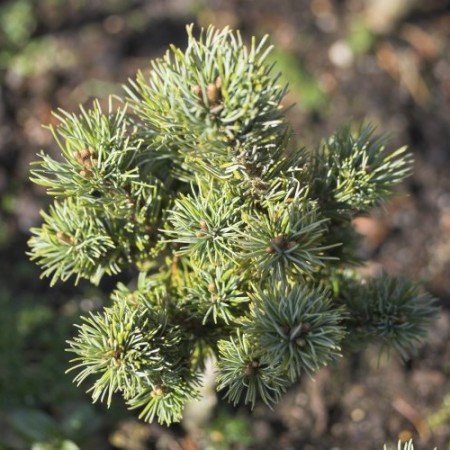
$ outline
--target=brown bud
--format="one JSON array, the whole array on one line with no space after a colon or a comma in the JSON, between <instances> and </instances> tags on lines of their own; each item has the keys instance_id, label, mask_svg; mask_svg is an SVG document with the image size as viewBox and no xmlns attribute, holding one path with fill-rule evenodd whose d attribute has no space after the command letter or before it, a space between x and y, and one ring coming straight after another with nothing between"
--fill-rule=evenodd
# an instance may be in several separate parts
<instances>
[{"instance_id":1,"label":"brown bud","mask_svg":"<svg viewBox=\"0 0 450 450\"><path fill-rule=\"evenodd\" d=\"M94 158L91 158L92 167L93 167L97 166L98 162L98 160Z\"/></svg>"},{"instance_id":2,"label":"brown bud","mask_svg":"<svg viewBox=\"0 0 450 450\"><path fill-rule=\"evenodd\" d=\"M302 324L302 331L303 335L304 333L308 333L311 329L311 325L307 322L306 322Z\"/></svg>"},{"instance_id":3,"label":"brown bud","mask_svg":"<svg viewBox=\"0 0 450 450\"><path fill-rule=\"evenodd\" d=\"M268 248L267 246L265 250L267 253L271 253L271 254L275 252L275 250L272 246L268 246Z\"/></svg>"},{"instance_id":4,"label":"brown bud","mask_svg":"<svg viewBox=\"0 0 450 450\"><path fill-rule=\"evenodd\" d=\"M90 158L91 154L90 150L88 149L82 149L79 153L82 160L84 161L89 158Z\"/></svg>"},{"instance_id":5,"label":"brown bud","mask_svg":"<svg viewBox=\"0 0 450 450\"><path fill-rule=\"evenodd\" d=\"M83 177L88 178L91 178L92 174L92 172L91 171L87 169L88 170L82 170L78 173Z\"/></svg>"},{"instance_id":6,"label":"brown bud","mask_svg":"<svg viewBox=\"0 0 450 450\"><path fill-rule=\"evenodd\" d=\"M156 234L156 230L154 226L152 224L148 224L148 223L144 225L144 229L147 234L151 236L154 236Z\"/></svg>"},{"instance_id":7,"label":"brown bud","mask_svg":"<svg viewBox=\"0 0 450 450\"><path fill-rule=\"evenodd\" d=\"M404 314L402 314L398 317L397 322L402 324L407 322L407 316Z\"/></svg>"},{"instance_id":8,"label":"brown bud","mask_svg":"<svg viewBox=\"0 0 450 450\"><path fill-rule=\"evenodd\" d=\"M137 300L134 294L133 293L129 293L126 297L126 301L131 304L133 304L137 303Z\"/></svg>"},{"instance_id":9,"label":"brown bud","mask_svg":"<svg viewBox=\"0 0 450 450\"><path fill-rule=\"evenodd\" d=\"M285 245L286 244L285 239L283 234L279 234L279 235L272 239L272 243L278 247L283 248Z\"/></svg>"},{"instance_id":10,"label":"brown bud","mask_svg":"<svg viewBox=\"0 0 450 450\"><path fill-rule=\"evenodd\" d=\"M215 81L215 85L218 90L220 90L222 85L222 80L221 76L218 76Z\"/></svg>"},{"instance_id":11,"label":"brown bud","mask_svg":"<svg viewBox=\"0 0 450 450\"><path fill-rule=\"evenodd\" d=\"M153 397L158 397L163 395L164 393L163 387L158 385L152 390L151 395Z\"/></svg>"},{"instance_id":12,"label":"brown bud","mask_svg":"<svg viewBox=\"0 0 450 450\"><path fill-rule=\"evenodd\" d=\"M199 222L199 223L201 230L205 232L208 231L208 227L207 222L203 219L202 218Z\"/></svg>"},{"instance_id":13,"label":"brown bud","mask_svg":"<svg viewBox=\"0 0 450 450\"><path fill-rule=\"evenodd\" d=\"M73 156L81 165L83 162L80 152L76 151L72 153Z\"/></svg>"},{"instance_id":14,"label":"brown bud","mask_svg":"<svg viewBox=\"0 0 450 450\"><path fill-rule=\"evenodd\" d=\"M272 239L271 242L272 246L275 246L275 249L278 250L283 250L287 249L288 242L285 240L285 236L283 234L279 234L279 235Z\"/></svg>"},{"instance_id":15,"label":"brown bud","mask_svg":"<svg viewBox=\"0 0 450 450\"><path fill-rule=\"evenodd\" d=\"M216 284L214 282L210 282L212 283L209 283L208 287L208 291L211 293L213 293L217 292Z\"/></svg>"},{"instance_id":16,"label":"brown bud","mask_svg":"<svg viewBox=\"0 0 450 450\"><path fill-rule=\"evenodd\" d=\"M205 236L205 232L200 231L195 234L197 238L201 238Z\"/></svg>"},{"instance_id":17,"label":"brown bud","mask_svg":"<svg viewBox=\"0 0 450 450\"><path fill-rule=\"evenodd\" d=\"M208 84L206 92L209 103L213 105L217 104L217 103L219 99L219 90L216 86L215 84L211 83L209 84Z\"/></svg>"},{"instance_id":18,"label":"brown bud","mask_svg":"<svg viewBox=\"0 0 450 450\"><path fill-rule=\"evenodd\" d=\"M256 361L252 361L251 363L247 365L243 371L244 374L249 377L255 375L259 366L259 363Z\"/></svg>"},{"instance_id":19,"label":"brown bud","mask_svg":"<svg viewBox=\"0 0 450 450\"><path fill-rule=\"evenodd\" d=\"M119 348L113 351L113 358L117 360L120 359L121 359L122 353L123 355L123 350L120 348Z\"/></svg>"},{"instance_id":20,"label":"brown bud","mask_svg":"<svg viewBox=\"0 0 450 450\"><path fill-rule=\"evenodd\" d=\"M68 235L61 231L58 231L56 234L57 239L62 242L72 245L74 243L74 239L73 237Z\"/></svg>"},{"instance_id":21,"label":"brown bud","mask_svg":"<svg viewBox=\"0 0 450 450\"><path fill-rule=\"evenodd\" d=\"M296 345L299 347L304 347L306 345L306 341L302 338L297 338L295 341Z\"/></svg>"},{"instance_id":22,"label":"brown bud","mask_svg":"<svg viewBox=\"0 0 450 450\"><path fill-rule=\"evenodd\" d=\"M294 241L288 241L286 245L287 249L291 249L297 245L298 244Z\"/></svg>"},{"instance_id":23,"label":"brown bud","mask_svg":"<svg viewBox=\"0 0 450 450\"><path fill-rule=\"evenodd\" d=\"M88 170L92 169L93 165L92 166L92 162L90 158L89 158L85 160L84 161L84 167Z\"/></svg>"},{"instance_id":24,"label":"brown bud","mask_svg":"<svg viewBox=\"0 0 450 450\"><path fill-rule=\"evenodd\" d=\"M199 97L201 96L202 90L200 85L195 85L193 89L193 93Z\"/></svg>"},{"instance_id":25,"label":"brown bud","mask_svg":"<svg viewBox=\"0 0 450 450\"><path fill-rule=\"evenodd\" d=\"M253 179L252 179L251 183L253 188L258 190L262 190L266 189L267 185L267 184L258 177Z\"/></svg>"}]
</instances>

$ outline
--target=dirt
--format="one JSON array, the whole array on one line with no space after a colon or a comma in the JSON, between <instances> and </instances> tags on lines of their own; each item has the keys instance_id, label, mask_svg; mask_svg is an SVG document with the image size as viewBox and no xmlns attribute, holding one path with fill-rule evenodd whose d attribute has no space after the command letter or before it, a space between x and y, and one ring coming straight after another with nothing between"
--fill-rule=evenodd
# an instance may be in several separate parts
<instances>
[{"instance_id":1,"label":"dirt","mask_svg":"<svg viewBox=\"0 0 450 450\"><path fill-rule=\"evenodd\" d=\"M345 0L263 0L147 1L78 3L72 0L63 6L49 2L33 5L34 30L28 39L44 43L44 48L28 58L26 71L17 61L0 68L0 183L1 203L0 281L18 296L26 291L43 297L58 310L76 288L59 285L50 291L45 280L38 280L38 271L26 263L26 244L31 226L39 225L39 209L46 203L43 190L28 182L29 165L40 147L57 154L49 132L40 125L56 122L50 111L60 107L73 112L79 103L88 105L92 98L120 91L120 86L140 68L147 68L149 59L162 54L170 43L185 45L185 23L228 25L242 29L244 37L269 33L275 46L293 59L294 69L307 75L295 80L286 102L298 105L289 114L300 142L314 145L341 124L366 118L392 136L390 148L408 145L416 160L414 175L407 180L385 207L354 223L363 238L360 253L367 261L368 270L375 272L382 266L387 273L418 279L438 298L443 311L418 355L403 365L394 357L387 359L374 349L349 357L321 371L315 380L304 379L287 394L280 405L271 411L259 405L251 415L245 408L229 409L220 403L213 416L223 411L240 418L251 428L252 444L228 443L226 434L213 426L187 435L180 427L168 430L154 425L141 425L130 419L103 430L98 438L112 448L133 449L144 448L175 449L220 448L289 449L381 449L383 444L414 438L416 449L450 448L450 138L450 1L397 1L399 12L389 10L389 2ZM310 100L311 90L317 90L319 100ZM21 47L10 50L18 56Z\"/></svg>"}]
</instances>

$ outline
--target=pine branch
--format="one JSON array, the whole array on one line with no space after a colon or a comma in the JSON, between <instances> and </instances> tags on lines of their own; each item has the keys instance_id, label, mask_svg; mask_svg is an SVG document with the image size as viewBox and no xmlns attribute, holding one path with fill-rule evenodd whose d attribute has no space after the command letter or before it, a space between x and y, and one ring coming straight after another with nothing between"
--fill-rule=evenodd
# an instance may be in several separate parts
<instances>
[{"instance_id":1,"label":"pine branch","mask_svg":"<svg viewBox=\"0 0 450 450\"><path fill-rule=\"evenodd\" d=\"M90 279L93 283L97 283L104 273L115 274L120 272L117 249L113 238L108 231L106 226L99 218L89 214L88 210L83 207L77 200L67 199L61 203L56 202L50 208L49 214L42 212L45 223L41 228L34 228L30 230L33 235L29 242L31 249L30 255L32 260L37 260L39 265L44 269L41 276L50 276L52 285L59 279L66 281L70 276L75 275L77 283L80 278Z\"/></svg>"},{"instance_id":2,"label":"pine branch","mask_svg":"<svg viewBox=\"0 0 450 450\"><path fill-rule=\"evenodd\" d=\"M397 448L397 450L414 450L413 440L410 440L406 442L398 441ZM389 449L385 444L383 447L383 450L389 450ZM437 450L437 448L434 448L434 450Z\"/></svg>"},{"instance_id":3,"label":"pine branch","mask_svg":"<svg viewBox=\"0 0 450 450\"><path fill-rule=\"evenodd\" d=\"M47 187L47 192L58 197L73 197L82 198L88 203L98 203L105 207L105 201L114 201L111 195L115 190L129 184L132 180L140 181L138 168L142 146L142 141L136 135L136 131L129 119L126 108L113 110L112 100L110 99L108 112L104 115L98 102L94 103L93 108L87 111L82 107L80 115L70 114L61 110L55 116L61 121L57 128L49 127L62 152L62 161L57 161L43 152L39 155L41 160L33 163L34 168L31 172L31 180L37 184Z\"/></svg>"},{"instance_id":4,"label":"pine branch","mask_svg":"<svg viewBox=\"0 0 450 450\"><path fill-rule=\"evenodd\" d=\"M222 263L236 254L234 250L236 231L240 227L241 221L240 214L239 197L231 197L227 192L220 191L211 183L205 185L197 178L197 194L193 188L191 195L178 197L167 220L172 224L172 229L166 230L166 234L175 236L171 241L186 244L178 251L178 255L189 254L203 266L207 261L211 264Z\"/></svg>"},{"instance_id":5,"label":"pine branch","mask_svg":"<svg viewBox=\"0 0 450 450\"><path fill-rule=\"evenodd\" d=\"M219 341L219 352L220 358L218 363L218 367L220 371L217 379L219 390L226 389L225 397L236 405L241 399L247 404L255 405L257 398L261 398L261 400L269 406L279 401L282 394L290 383L283 374L278 372L271 366L262 361L262 356L261 349L255 346L253 342L245 335L238 334L235 339L232 337L228 340Z\"/></svg>"},{"instance_id":6,"label":"pine branch","mask_svg":"<svg viewBox=\"0 0 450 450\"><path fill-rule=\"evenodd\" d=\"M343 128L326 140L318 152L313 158L311 170L313 191L326 210L336 210L348 211L354 214L367 211L371 208L380 204L391 194L394 186L400 183L403 179L411 174L412 168L412 156L406 153L405 147L399 149L392 153L387 153L385 149L386 137L382 136L374 136L374 128L369 125L362 125L354 135L349 127Z\"/></svg>"},{"instance_id":7,"label":"pine branch","mask_svg":"<svg viewBox=\"0 0 450 450\"><path fill-rule=\"evenodd\" d=\"M192 309L199 313L202 317L202 323L205 324L212 320L215 325L221 320L228 325L238 320L238 318L246 313L248 298L241 289L243 282L242 278L236 274L236 267L231 264L227 266L217 266L209 270L195 269L186 277L187 281L185 298L188 305L188 309Z\"/></svg>"},{"instance_id":8,"label":"pine branch","mask_svg":"<svg viewBox=\"0 0 450 450\"><path fill-rule=\"evenodd\" d=\"M331 299L326 291L310 290L305 287L296 287L291 290L272 285L269 291L260 293L254 298L249 322L244 325L246 331L257 343L262 350L262 361L284 374L291 382L295 381L304 373L313 376L319 369L330 361L340 356L340 342L344 336L345 332L341 324L343 317L343 309L332 308Z\"/></svg>"},{"instance_id":9,"label":"pine branch","mask_svg":"<svg viewBox=\"0 0 450 450\"><path fill-rule=\"evenodd\" d=\"M258 43L253 39L250 48L246 47L239 32L233 33L228 27L220 31L211 27L195 39L191 25L188 29L188 46L185 52L172 46L164 58L153 62L149 79L141 71L127 89L129 101L147 130L143 139L162 154L168 151L178 154L174 161L182 174L180 178L191 178L195 170L205 170L219 178L234 176L241 172L260 172L271 160L278 143L282 138L286 125L282 119L284 114L280 105L287 89L279 84L279 76L273 74L272 67L264 64L271 49L266 43L267 36Z\"/></svg>"},{"instance_id":10,"label":"pine branch","mask_svg":"<svg viewBox=\"0 0 450 450\"><path fill-rule=\"evenodd\" d=\"M395 350L405 360L413 356L417 348L425 339L429 325L434 319L439 310L433 297L427 293L421 293L417 284L400 278L391 278L385 275L367 280L362 280L348 272L339 275L339 292L337 296L338 303L343 304L349 313L346 322L346 326L350 331L346 344L353 348L362 348L373 341L388 350Z\"/></svg>"},{"instance_id":11,"label":"pine branch","mask_svg":"<svg viewBox=\"0 0 450 450\"><path fill-rule=\"evenodd\" d=\"M190 370L190 358L189 349L181 347L181 343L189 338L180 326L174 326L168 297L169 293L162 278L140 275L138 289L132 292L121 284L113 294L113 304L97 314L90 314L79 327L79 335L70 344L69 351L78 355L72 361L73 365L70 370L79 371L74 380L78 385L91 377L96 378L89 390L92 394L93 401L106 401L109 407L114 393L120 392L131 409L142 408L140 416L150 421L156 414L160 422L169 424L180 419L184 402L197 396L198 374Z\"/></svg>"},{"instance_id":12,"label":"pine branch","mask_svg":"<svg viewBox=\"0 0 450 450\"><path fill-rule=\"evenodd\" d=\"M256 268L257 277L273 276L278 280L284 280L288 277L305 274L312 274L320 268L325 266L328 257L325 252L330 248L324 244L327 230L326 224L327 219L322 217L315 203L310 198L300 196L296 199L288 198L278 202L271 202L263 213L256 211L245 216L247 227L241 234L242 259L254 263L249 267Z\"/></svg>"}]
</instances>

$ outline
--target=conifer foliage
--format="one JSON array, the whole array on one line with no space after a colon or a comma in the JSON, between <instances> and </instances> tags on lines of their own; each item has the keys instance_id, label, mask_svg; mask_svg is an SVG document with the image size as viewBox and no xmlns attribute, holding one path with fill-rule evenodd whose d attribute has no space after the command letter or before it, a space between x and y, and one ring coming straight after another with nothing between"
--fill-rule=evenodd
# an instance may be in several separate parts
<instances>
[{"instance_id":1,"label":"conifer foliage","mask_svg":"<svg viewBox=\"0 0 450 450\"><path fill-rule=\"evenodd\" d=\"M395 186L411 173L411 158L404 149L387 153L384 140L369 126L341 129L314 150L298 149L281 104L286 88L267 59L270 49L265 38L246 47L238 31L210 28L196 37L188 26L189 43L185 52L172 46L164 58L152 62L149 73L139 72L117 106L101 107L99 101L75 114L59 111L60 124L51 130L63 154L57 161L43 152L32 168L32 181L47 188L55 203L43 214L43 226L31 230L30 254L51 282L86 279L97 285L104 276L135 273L136 279L131 288L119 283L111 296L111 303L83 318L77 334L69 343L76 383L89 382L92 398L110 403L115 393L120 393L131 409L138 408L143 419L169 424L180 420L185 402L196 397L205 359L216 358L218 389L232 402L254 404L259 399L272 406L302 374L311 375L346 352L376 342L408 358L425 335L427 326L437 312L432 298L410 282L383 276L369 281L361 278L355 269L358 259L354 252L356 236L351 224L353 217L383 203Z\"/></svg>"}]
</instances>

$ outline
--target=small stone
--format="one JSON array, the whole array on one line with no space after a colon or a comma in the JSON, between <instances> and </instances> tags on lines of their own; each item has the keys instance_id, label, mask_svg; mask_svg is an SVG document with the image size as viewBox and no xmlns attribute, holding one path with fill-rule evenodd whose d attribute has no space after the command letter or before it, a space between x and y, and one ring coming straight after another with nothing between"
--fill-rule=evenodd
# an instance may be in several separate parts
<instances>
[{"instance_id":1,"label":"small stone","mask_svg":"<svg viewBox=\"0 0 450 450\"><path fill-rule=\"evenodd\" d=\"M351 417L354 422L360 422L364 419L366 415L365 411L360 408L357 408L351 411Z\"/></svg>"},{"instance_id":2,"label":"small stone","mask_svg":"<svg viewBox=\"0 0 450 450\"><path fill-rule=\"evenodd\" d=\"M340 68L347 68L351 67L354 61L354 56L352 51L348 44L344 40L340 40L331 45L329 52L329 58L332 63L336 66Z\"/></svg>"}]
</instances>

